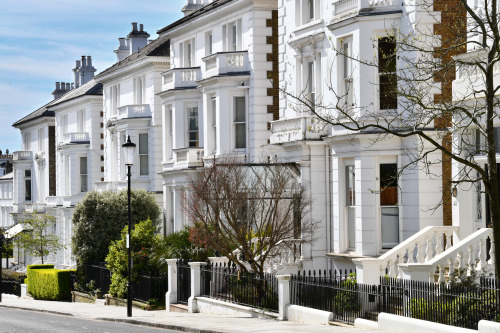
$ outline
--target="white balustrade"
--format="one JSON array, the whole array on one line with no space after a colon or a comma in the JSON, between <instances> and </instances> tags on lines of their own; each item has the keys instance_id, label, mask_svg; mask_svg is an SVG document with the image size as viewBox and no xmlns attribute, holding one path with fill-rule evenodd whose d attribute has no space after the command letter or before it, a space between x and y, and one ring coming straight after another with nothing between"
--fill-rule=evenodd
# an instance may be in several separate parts
<instances>
[{"instance_id":1,"label":"white balustrade","mask_svg":"<svg viewBox=\"0 0 500 333\"><path fill-rule=\"evenodd\" d=\"M88 132L75 132L71 133L68 133L64 134L62 144L72 144L83 143L87 143L90 141L90 137Z\"/></svg>"},{"instance_id":2,"label":"white balustrade","mask_svg":"<svg viewBox=\"0 0 500 333\"><path fill-rule=\"evenodd\" d=\"M17 151L13 153L13 160L32 160L33 158L33 156L32 151Z\"/></svg>"},{"instance_id":3,"label":"white balustrade","mask_svg":"<svg viewBox=\"0 0 500 333\"><path fill-rule=\"evenodd\" d=\"M270 140L271 144L280 143L298 141L309 139L318 139L328 133L327 128L324 123L317 119L310 116L299 116L299 117L287 119L283 119L271 122L271 136Z\"/></svg>"},{"instance_id":4,"label":"white balustrade","mask_svg":"<svg viewBox=\"0 0 500 333\"><path fill-rule=\"evenodd\" d=\"M118 117L121 118L134 118L151 117L151 109L149 104L139 104L135 105L129 105L123 106L118 108Z\"/></svg>"},{"instance_id":5,"label":"white balustrade","mask_svg":"<svg viewBox=\"0 0 500 333\"><path fill-rule=\"evenodd\" d=\"M444 253L447 248L444 246L450 246L451 242L447 241L444 243L444 239L448 240L458 232L458 227L452 226L431 226L423 229L384 254L378 258L360 259L354 259L358 272L357 276L358 282L363 283L378 284L379 278L387 273L389 277L401 277L402 273L400 264L412 264L415 260L419 263L425 263L430 261L437 255Z\"/></svg>"},{"instance_id":6,"label":"white balustrade","mask_svg":"<svg viewBox=\"0 0 500 333\"><path fill-rule=\"evenodd\" d=\"M175 68L163 73L163 90L170 90L180 88L198 87L196 81L201 79L201 71L200 67L194 67L192 68Z\"/></svg>"},{"instance_id":7,"label":"white balustrade","mask_svg":"<svg viewBox=\"0 0 500 333\"><path fill-rule=\"evenodd\" d=\"M202 75L203 79L204 78L221 75L226 75L231 73L244 72L250 71L250 67L248 55L248 51L238 51L236 52L226 52L216 53L208 56L202 59L204 63Z\"/></svg>"},{"instance_id":8,"label":"white balustrade","mask_svg":"<svg viewBox=\"0 0 500 333\"><path fill-rule=\"evenodd\" d=\"M345 19L357 15L360 10L364 9L368 9L371 11L376 11L381 12L401 9L401 2L393 0L341 0L333 3L334 7L334 15L336 20Z\"/></svg>"},{"instance_id":9,"label":"white balustrade","mask_svg":"<svg viewBox=\"0 0 500 333\"><path fill-rule=\"evenodd\" d=\"M184 166L193 166L202 165L202 160L204 152L203 147L192 147L189 148L174 149L175 162L173 166L178 167L181 165Z\"/></svg>"}]
</instances>

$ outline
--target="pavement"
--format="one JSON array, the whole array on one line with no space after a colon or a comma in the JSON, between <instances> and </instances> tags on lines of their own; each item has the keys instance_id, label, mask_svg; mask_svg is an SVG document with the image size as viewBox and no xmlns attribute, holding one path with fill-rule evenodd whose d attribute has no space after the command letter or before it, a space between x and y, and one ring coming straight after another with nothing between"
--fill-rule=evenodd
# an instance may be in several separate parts
<instances>
[{"instance_id":1,"label":"pavement","mask_svg":"<svg viewBox=\"0 0 500 333\"><path fill-rule=\"evenodd\" d=\"M192 314L186 313L168 312L164 310L147 311L134 308L131 318L126 316L126 307L97 305L98 304L45 301L18 298L4 293L0 307L14 308L23 310L36 311L69 316L85 319L121 322L181 331L185 332L206 333L219 333L236 332L240 333L253 332L313 332L356 333L360 332L371 333L379 333L384 331L361 329L346 325L341 326L309 324L269 319L253 318L249 315L210 314L200 313Z\"/></svg>"}]
</instances>

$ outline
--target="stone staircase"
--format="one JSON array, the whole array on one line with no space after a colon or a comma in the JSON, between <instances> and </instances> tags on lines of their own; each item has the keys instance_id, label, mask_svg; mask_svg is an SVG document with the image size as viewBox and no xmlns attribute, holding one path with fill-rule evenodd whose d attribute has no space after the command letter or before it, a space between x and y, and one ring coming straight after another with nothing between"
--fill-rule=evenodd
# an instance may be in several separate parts
<instances>
[{"instance_id":1,"label":"stone staircase","mask_svg":"<svg viewBox=\"0 0 500 333\"><path fill-rule=\"evenodd\" d=\"M462 240L458 239L459 226L436 226L434 227L427 227L398 245L378 258L358 259L354 260L357 270L357 279L359 283L378 284L379 276L385 276L401 278L423 281L438 282L446 282L449 276L458 270L465 270L469 276L473 269L480 273L484 272L488 273L494 271L494 246L491 228L482 228ZM488 253L487 248L488 241L491 245Z\"/></svg>"}]
</instances>

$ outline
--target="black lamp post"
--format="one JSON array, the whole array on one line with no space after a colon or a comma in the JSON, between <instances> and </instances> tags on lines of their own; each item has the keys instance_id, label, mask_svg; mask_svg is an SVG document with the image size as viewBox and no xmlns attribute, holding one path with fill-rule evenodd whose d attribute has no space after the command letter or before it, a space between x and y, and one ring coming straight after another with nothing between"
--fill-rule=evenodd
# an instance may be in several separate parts
<instances>
[{"instance_id":1,"label":"black lamp post","mask_svg":"<svg viewBox=\"0 0 500 333\"><path fill-rule=\"evenodd\" d=\"M127 316L130 317L132 316L132 297L131 274L132 263L131 250L131 209L130 205L131 191L131 167L134 161L136 144L130 141L130 136L127 137L127 142L122 145L125 164L127 166L128 188L128 231L126 244L128 251L128 270L127 293Z\"/></svg>"},{"instance_id":2,"label":"black lamp post","mask_svg":"<svg viewBox=\"0 0 500 333\"><path fill-rule=\"evenodd\" d=\"M3 285L2 280L2 268L3 270L2 263L3 259L2 254L4 246L4 241L5 237L2 232L2 234L0 234L0 302L2 302Z\"/></svg>"}]
</instances>

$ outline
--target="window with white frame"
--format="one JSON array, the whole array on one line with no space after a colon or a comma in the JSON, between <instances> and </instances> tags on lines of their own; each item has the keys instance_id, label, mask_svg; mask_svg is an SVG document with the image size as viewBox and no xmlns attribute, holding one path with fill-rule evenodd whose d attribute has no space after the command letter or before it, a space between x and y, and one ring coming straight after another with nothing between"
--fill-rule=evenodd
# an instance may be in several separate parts
<instances>
[{"instance_id":1,"label":"window with white frame","mask_svg":"<svg viewBox=\"0 0 500 333\"><path fill-rule=\"evenodd\" d=\"M190 41L186 41L181 44L181 49L183 53L183 57L182 55L183 62L182 66L185 67L194 67L193 50L194 50L193 46L194 40L188 40Z\"/></svg>"},{"instance_id":2,"label":"window with white frame","mask_svg":"<svg viewBox=\"0 0 500 333\"><path fill-rule=\"evenodd\" d=\"M83 109L78 111L77 112L77 132L79 132L81 133L86 131L85 116L85 110Z\"/></svg>"},{"instance_id":3,"label":"window with white frame","mask_svg":"<svg viewBox=\"0 0 500 333\"><path fill-rule=\"evenodd\" d=\"M243 96L234 97L234 112L233 119L234 127L234 131L235 149L241 149L246 148L246 122L247 124L246 115L246 98Z\"/></svg>"},{"instance_id":4,"label":"window with white frame","mask_svg":"<svg viewBox=\"0 0 500 333\"><path fill-rule=\"evenodd\" d=\"M307 99L310 103L312 108L314 109L314 107L316 99L316 92L315 71L315 64L313 59L311 59L307 62L306 75L307 73L306 90L306 95Z\"/></svg>"},{"instance_id":5,"label":"window with white frame","mask_svg":"<svg viewBox=\"0 0 500 333\"><path fill-rule=\"evenodd\" d=\"M356 243L356 225L355 227L356 219L356 199L355 184L356 180L355 173L355 167L353 164L345 165L345 177L346 199L347 230L347 249L355 249Z\"/></svg>"},{"instance_id":6,"label":"window with white frame","mask_svg":"<svg viewBox=\"0 0 500 333\"><path fill-rule=\"evenodd\" d=\"M148 147L148 134L146 133L141 133L143 134L139 134L139 154L140 174L141 176L148 175L149 175L149 168Z\"/></svg>"},{"instance_id":7,"label":"window with white frame","mask_svg":"<svg viewBox=\"0 0 500 333\"><path fill-rule=\"evenodd\" d=\"M43 151L44 135L44 128L39 128L38 131L38 150L39 152Z\"/></svg>"},{"instance_id":8,"label":"window with white frame","mask_svg":"<svg viewBox=\"0 0 500 333\"><path fill-rule=\"evenodd\" d=\"M169 105L165 107L166 117L166 130L167 128L166 135L166 159L168 160L172 158L173 150L173 127L174 129L173 122L173 112L172 107L173 106Z\"/></svg>"},{"instance_id":9,"label":"window with white frame","mask_svg":"<svg viewBox=\"0 0 500 333\"><path fill-rule=\"evenodd\" d=\"M341 69L342 77L342 93L345 103L344 103L346 107L350 107L354 104L353 95L353 79L352 56L352 39L343 39L341 46L342 50L342 64L341 62L342 70Z\"/></svg>"},{"instance_id":10,"label":"window with white frame","mask_svg":"<svg viewBox=\"0 0 500 333\"><path fill-rule=\"evenodd\" d=\"M189 106L191 107L187 107L188 127L188 147L198 147L199 145L199 138L198 115L198 107L196 106Z\"/></svg>"},{"instance_id":11,"label":"window with white frame","mask_svg":"<svg viewBox=\"0 0 500 333\"><path fill-rule=\"evenodd\" d=\"M399 218L398 195L398 174L397 163L379 164L380 199L381 213L381 225L382 247L384 249L389 249L399 244Z\"/></svg>"},{"instance_id":12,"label":"window with white frame","mask_svg":"<svg viewBox=\"0 0 500 333\"><path fill-rule=\"evenodd\" d=\"M211 116L212 136L212 153L216 155L217 149L217 107L216 98L215 96L210 98L211 106Z\"/></svg>"},{"instance_id":13,"label":"window with white frame","mask_svg":"<svg viewBox=\"0 0 500 333\"><path fill-rule=\"evenodd\" d=\"M379 89L379 106L380 110L395 109L397 108L397 88L396 65L396 39L392 36L388 36L386 37L382 37L378 39L378 67Z\"/></svg>"},{"instance_id":14,"label":"window with white frame","mask_svg":"<svg viewBox=\"0 0 500 333\"><path fill-rule=\"evenodd\" d=\"M206 33L205 48L205 55L208 55L206 56L213 54L213 36L212 31Z\"/></svg>"},{"instance_id":15,"label":"window with white frame","mask_svg":"<svg viewBox=\"0 0 500 333\"><path fill-rule=\"evenodd\" d=\"M135 104L143 104L144 102L144 79L143 77L139 77L134 79L135 102Z\"/></svg>"},{"instance_id":16,"label":"window with white frame","mask_svg":"<svg viewBox=\"0 0 500 333\"><path fill-rule=\"evenodd\" d=\"M25 169L24 171L25 189L25 201L30 201L32 200L32 196L31 177L31 169Z\"/></svg>"},{"instance_id":17,"label":"window with white frame","mask_svg":"<svg viewBox=\"0 0 500 333\"><path fill-rule=\"evenodd\" d=\"M87 192L88 190L88 170L87 157L85 156L81 156L80 159L80 192Z\"/></svg>"},{"instance_id":18,"label":"window with white frame","mask_svg":"<svg viewBox=\"0 0 500 333\"><path fill-rule=\"evenodd\" d=\"M68 131L68 116L66 115L62 115L60 119L61 120L61 124L60 129L61 127L61 132L62 134L66 134Z\"/></svg>"},{"instance_id":19,"label":"window with white frame","mask_svg":"<svg viewBox=\"0 0 500 333\"><path fill-rule=\"evenodd\" d=\"M110 88L111 94L110 109L111 107L111 115L116 115L117 113L117 108L119 107L120 101L120 85L116 85Z\"/></svg>"},{"instance_id":20,"label":"window with white frame","mask_svg":"<svg viewBox=\"0 0 500 333\"><path fill-rule=\"evenodd\" d=\"M227 25L227 51L233 52L241 50L241 20L237 20L233 22L232 22Z\"/></svg>"},{"instance_id":21,"label":"window with white frame","mask_svg":"<svg viewBox=\"0 0 500 333\"><path fill-rule=\"evenodd\" d=\"M318 16L319 0L297 0L296 5L296 25L302 25L312 21Z\"/></svg>"},{"instance_id":22,"label":"window with white frame","mask_svg":"<svg viewBox=\"0 0 500 333\"><path fill-rule=\"evenodd\" d=\"M26 132L21 136L23 136L23 140L24 150L29 151L27 150L31 150L31 132Z\"/></svg>"}]
</instances>

